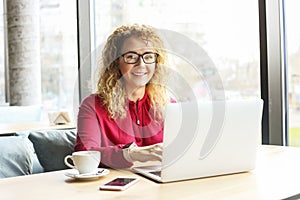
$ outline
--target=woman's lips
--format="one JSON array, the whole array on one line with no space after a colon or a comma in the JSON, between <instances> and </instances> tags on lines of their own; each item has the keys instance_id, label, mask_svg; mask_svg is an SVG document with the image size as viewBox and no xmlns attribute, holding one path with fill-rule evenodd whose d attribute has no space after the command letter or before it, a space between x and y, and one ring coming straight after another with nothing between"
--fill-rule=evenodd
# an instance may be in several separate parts
<instances>
[{"instance_id":1,"label":"woman's lips","mask_svg":"<svg viewBox=\"0 0 300 200\"><path fill-rule=\"evenodd\" d=\"M147 74L147 72L133 72L132 74L136 76L142 76Z\"/></svg>"}]
</instances>

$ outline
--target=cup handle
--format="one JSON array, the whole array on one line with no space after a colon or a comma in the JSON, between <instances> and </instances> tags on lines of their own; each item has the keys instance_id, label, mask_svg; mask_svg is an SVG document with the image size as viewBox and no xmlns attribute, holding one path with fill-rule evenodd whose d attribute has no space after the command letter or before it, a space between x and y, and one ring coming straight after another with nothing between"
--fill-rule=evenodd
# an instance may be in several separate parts
<instances>
[{"instance_id":1,"label":"cup handle","mask_svg":"<svg viewBox=\"0 0 300 200\"><path fill-rule=\"evenodd\" d=\"M67 155L64 159L64 161L65 165L69 167L69 168L73 168L74 170L75 166L71 165L68 161L68 159L72 159L72 156L71 155Z\"/></svg>"}]
</instances>

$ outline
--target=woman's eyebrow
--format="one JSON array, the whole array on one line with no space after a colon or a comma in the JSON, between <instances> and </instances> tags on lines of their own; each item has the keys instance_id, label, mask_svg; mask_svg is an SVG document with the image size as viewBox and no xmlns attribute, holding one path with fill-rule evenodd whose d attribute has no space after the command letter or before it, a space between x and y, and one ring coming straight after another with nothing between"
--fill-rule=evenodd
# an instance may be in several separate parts
<instances>
[{"instance_id":1,"label":"woman's eyebrow","mask_svg":"<svg viewBox=\"0 0 300 200\"><path fill-rule=\"evenodd\" d=\"M128 53L132 53L139 54L135 51L128 51L122 54L123 55Z\"/></svg>"},{"instance_id":2,"label":"woman's eyebrow","mask_svg":"<svg viewBox=\"0 0 300 200\"><path fill-rule=\"evenodd\" d=\"M140 55L142 55L148 53L156 53L153 51L145 51L144 53L140 54L135 51L128 51L122 54L123 55L129 53L134 53Z\"/></svg>"}]
</instances>

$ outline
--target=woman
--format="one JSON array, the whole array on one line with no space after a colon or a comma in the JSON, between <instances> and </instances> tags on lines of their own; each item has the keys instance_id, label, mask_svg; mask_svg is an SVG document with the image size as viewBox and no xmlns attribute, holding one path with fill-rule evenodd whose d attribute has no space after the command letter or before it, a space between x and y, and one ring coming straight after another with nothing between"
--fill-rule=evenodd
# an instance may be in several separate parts
<instances>
[{"instance_id":1,"label":"woman","mask_svg":"<svg viewBox=\"0 0 300 200\"><path fill-rule=\"evenodd\" d=\"M92 94L84 99L80 106L78 116L78 133L75 147L75 151L84 150L97 150L101 152L101 161L100 166L119 168L124 168L131 167L135 161L145 162L148 161L160 161L162 152L163 124L163 108L171 100L167 95L165 87L166 69L166 53L163 46L163 42L153 28L149 26L136 24L131 26L122 26L116 29L109 37L102 53L101 73L98 81L96 94Z\"/></svg>"}]
</instances>

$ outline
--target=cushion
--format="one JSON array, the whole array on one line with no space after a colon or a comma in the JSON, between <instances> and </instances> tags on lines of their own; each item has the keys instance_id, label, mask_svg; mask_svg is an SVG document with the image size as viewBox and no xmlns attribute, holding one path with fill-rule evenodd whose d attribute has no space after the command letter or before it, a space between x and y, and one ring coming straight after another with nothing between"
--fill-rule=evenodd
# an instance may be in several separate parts
<instances>
[{"instance_id":1,"label":"cushion","mask_svg":"<svg viewBox=\"0 0 300 200\"><path fill-rule=\"evenodd\" d=\"M22 135L20 136L1 136L0 139L0 148L1 146L0 155L0 178L10 177L31 174L32 170L32 162L34 151L32 143L29 140L26 135Z\"/></svg>"},{"instance_id":2,"label":"cushion","mask_svg":"<svg viewBox=\"0 0 300 200\"><path fill-rule=\"evenodd\" d=\"M76 139L76 129L68 129L64 130L56 130L34 131L29 132L29 138L33 145L39 161L43 168L44 168L45 172L64 169L68 168L64 163L64 157L69 154L70 154L74 151L74 147Z\"/></svg>"}]
</instances>

